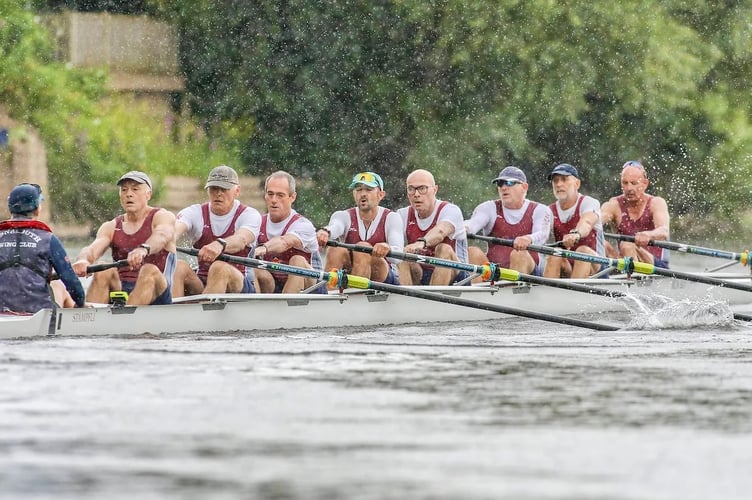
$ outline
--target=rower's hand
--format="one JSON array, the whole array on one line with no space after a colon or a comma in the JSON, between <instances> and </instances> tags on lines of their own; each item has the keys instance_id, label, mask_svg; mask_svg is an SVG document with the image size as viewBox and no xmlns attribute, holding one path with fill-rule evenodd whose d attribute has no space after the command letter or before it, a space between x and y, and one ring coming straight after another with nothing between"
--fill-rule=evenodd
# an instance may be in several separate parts
<instances>
[{"instance_id":1,"label":"rower's hand","mask_svg":"<svg viewBox=\"0 0 752 500\"><path fill-rule=\"evenodd\" d=\"M563 236L561 241L563 245L566 249L570 249L575 248L578 244L581 238L580 238L579 234L573 233L568 233Z\"/></svg>"},{"instance_id":2,"label":"rower's hand","mask_svg":"<svg viewBox=\"0 0 752 500\"><path fill-rule=\"evenodd\" d=\"M417 241L409 244L404 247L404 252L414 254L424 254L423 250L425 249L425 244L421 241Z\"/></svg>"},{"instance_id":3,"label":"rower's hand","mask_svg":"<svg viewBox=\"0 0 752 500\"><path fill-rule=\"evenodd\" d=\"M520 236L515 238L513 242L513 249L520 251L525 251L532 242L532 237L528 235L523 235L525 236Z\"/></svg>"},{"instance_id":4,"label":"rower's hand","mask_svg":"<svg viewBox=\"0 0 752 500\"><path fill-rule=\"evenodd\" d=\"M88 260L80 260L72 263L72 267L76 275L80 277L84 277L87 276L87 269L90 264Z\"/></svg>"},{"instance_id":5,"label":"rower's hand","mask_svg":"<svg viewBox=\"0 0 752 500\"><path fill-rule=\"evenodd\" d=\"M149 252L148 250L142 247L137 247L130 251L127 256L127 260L132 270L136 270L143 264L145 259Z\"/></svg>"},{"instance_id":6,"label":"rower's hand","mask_svg":"<svg viewBox=\"0 0 752 500\"><path fill-rule=\"evenodd\" d=\"M264 258L268 252L268 249L266 245L260 245L255 248L254 253L254 258L259 259L264 259Z\"/></svg>"},{"instance_id":7,"label":"rower's hand","mask_svg":"<svg viewBox=\"0 0 752 500\"><path fill-rule=\"evenodd\" d=\"M329 240L329 232L324 229L320 229L316 231L316 235L319 247L324 248Z\"/></svg>"},{"instance_id":8,"label":"rower's hand","mask_svg":"<svg viewBox=\"0 0 752 500\"><path fill-rule=\"evenodd\" d=\"M223 246L219 241L215 240L215 241L203 246L199 251L197 256L199 261L206 262L214 262L219 255L223 253Z\"/></svg>"},{"instance_id":9,"label":"rower's hand","mask_svg":"<svg viewBox=\"0 0 752 500\"><path fill-rule=\"evenodd\" d=\"M637 232L634 236L635 240L635 244L639 247L646 247L648 244L651 238L649 236L646 232Z\"/></svg>"},{"instance_id":10,"label":"rower's hand","mask_svg":"<svg viewBox=\"0 0 752 500\"><path fill-rule=\"evenodd\" d=\"M391 249L389 245L383 242L379 242L374 245L371 253L372 257L383 258L387 256Z\"/></svg>"}]
</instances>

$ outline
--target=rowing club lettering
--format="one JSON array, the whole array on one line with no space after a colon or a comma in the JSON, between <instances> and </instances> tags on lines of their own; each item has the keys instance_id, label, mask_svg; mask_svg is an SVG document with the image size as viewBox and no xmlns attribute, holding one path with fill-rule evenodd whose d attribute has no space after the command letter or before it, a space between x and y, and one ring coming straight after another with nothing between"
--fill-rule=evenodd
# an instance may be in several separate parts
<instances>
[{"instance_id":1,"label":"rowing club lettering","mask_svg":"<svg viewBox=\"0 0 752 500\"><path fill-rule=\"evenodd\" d=\"M72 323L76 323L95 322L96 318L96 313L92 311L89 312L85 311L77 311L72 314Z\"/></svg>"}]
</instances>

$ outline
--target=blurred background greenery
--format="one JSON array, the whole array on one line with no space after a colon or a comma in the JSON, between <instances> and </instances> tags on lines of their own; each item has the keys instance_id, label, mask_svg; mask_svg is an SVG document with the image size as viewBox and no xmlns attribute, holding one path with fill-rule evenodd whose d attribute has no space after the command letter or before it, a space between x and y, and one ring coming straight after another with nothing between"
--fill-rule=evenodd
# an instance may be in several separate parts
<instances>
[{"instance_id":1,"label":"blurred background greenery","mask_svg":"<svg viewBox=\"0 0 752 500\"><path fill-rule=\"evenodd\" d=\"M54 217L96 220L119 210L113 193L96 189L130 168L145 169L159 178L169 174L203 175L211 166L225 162L248 174L263 176L277 169L289 170L302 181L296 208L318 224L326 221L330 212L352 204L346 183L358 170L376 170L385 178L388 195L383 204L395 208L405 205L404 178L414 168L427 168L436 174L440 197L456 202L468 216L477 203L497 196L490 180L507 164L523 167L530 181L529 198L549 203L554 200L545 176L555 164L566 162L577 166L583 176L583 192L604 200L619 193L619 168L626 160L642 160L651 178L650 191L668 199L675 236L704 241L741 231L749 221L752 99L748 84L752 59L752 3L740 1L627 0L619 1L408 0L323 2L308 0L207 1L153 0L118 2L113 0L0 2L0 100L11 116L38 128L47 146L50 181L58 205ZM66 9L154 16L171 23L179 30L180 69L185 78L184 107L189 111L177 132L166 132L163 123L137 104L110 101L103 90L106 70L74 70L54 61L48 37L37 16Z\"/></svg>"}]
</instances>

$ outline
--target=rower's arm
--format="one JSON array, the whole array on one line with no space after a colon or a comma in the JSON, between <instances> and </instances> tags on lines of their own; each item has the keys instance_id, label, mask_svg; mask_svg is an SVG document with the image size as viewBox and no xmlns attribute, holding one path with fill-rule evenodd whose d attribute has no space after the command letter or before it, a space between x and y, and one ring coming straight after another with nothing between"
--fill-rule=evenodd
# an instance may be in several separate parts
<instances>
[{"instance_id":1,"label":"rower's arm","mask_svg":"<svg viewBox=\"0 0 752 500\"><path fill-rule=\"evenodd\" d=\"M575 229L579 234L581 238L588 236L593 229L596 224L598 220L598 214L595 212L588 212L581 215L578 223Z\"/></svg>"},{"instance_id":2,"label":"rower's arm","mask_svg":"<svg viewBox=\"0 0 752 500\"><path fill-rule=\"evenodd\" d=\"M237 229L233 234L225 238L227 245L224 250L226 253L234 253L250 247L255 241L256 237L250 229L243 227Z\"/></svg>"},{"instance_id":3,"label":"rower's arm","mask_svg":"<svg viewBox=\"0 0 752 500\"><path fill-rule=\"evenodd\" d=\"M442 242L445 238L450 237L455 234L455 228L453 224L446 220L444 220L439 222L429 231L425 234L424 238L426 241L426 246L431 247L435 246Z\"/></svg>"},{"instance_id":4,"label":"rower's arm","mask_svg":"<svg viewBox=\"0 0 752 500\"><path fill-rule=\"evenodd\" d=\"M620 221L620 210L617 201L613 198L601 205L601 218L603 226L612 226L615 230L618 226Z\"/></svg>"},{"instance_id":5,"label":"rower's arm","mask_svg":"<svg viewBox=\"0 0 752 500\"><path fill-rule=\"evenodd\" d=\"M651 208L653 216L653 223L656 229L641 232L649 237L650 240L669 240L670 232L670 217L666 201L662 198L658 197L654 197L652 203Z\"/></svg>"},{"instance_id":6,"label":"rower's arm","mask_svg":"<svg viewBox=\"0 0 752 500\"><path fill-rule=\"evenodd\" d=\"M264 245L266 248L268 253L273 254L280 254L292 248L303 249L303 244L301 239L296 235L292 233L289 233L274 237L267 241Z\"/></svg>"},{"instance_id":7,"label":"rower's arm","mask_svg":"<svg viewBox=\"0 0 752 500\"><path fill-rule=\"evenodd\" d=\"M100 258L111 244L114 233L115 221L111 220L101 225L93 242L87 246L81 249L73 264L73 268L78 276L86 276L87 272L86 268Z\"/></svg>"},{"instance_id":8,"label":"rower's arm","mask_svg":"<svg viewBox=\"0 0 752 500\"><path fill-rule=\"evenodd\" d=\"M175 214L164 209L160 209L155 215L152 221L152 235L144 242L151 247L150 253L153 254L165 249L171 251L175 251L176 231Z\"/></svg>"}]
</instances>

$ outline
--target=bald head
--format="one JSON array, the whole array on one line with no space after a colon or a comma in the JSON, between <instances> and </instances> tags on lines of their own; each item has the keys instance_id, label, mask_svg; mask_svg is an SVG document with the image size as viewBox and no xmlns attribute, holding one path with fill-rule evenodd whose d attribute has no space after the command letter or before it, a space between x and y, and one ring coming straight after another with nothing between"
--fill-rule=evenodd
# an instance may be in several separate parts
<instances>
[{"instance_id":1,"label":"bald head","mask_svg":"<svg viewBox=\"0 0 752 500\"><path fill-rule=\"evenodd\" d=\"M426 185L431 186L435 185L434 177L432 173L426 170L422 169L417 169L409 174L406 181L408 185Z\"/></svg>"}]
</instances>

